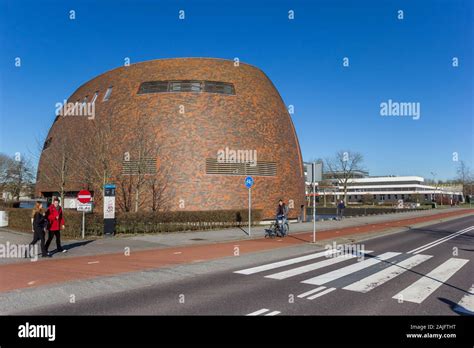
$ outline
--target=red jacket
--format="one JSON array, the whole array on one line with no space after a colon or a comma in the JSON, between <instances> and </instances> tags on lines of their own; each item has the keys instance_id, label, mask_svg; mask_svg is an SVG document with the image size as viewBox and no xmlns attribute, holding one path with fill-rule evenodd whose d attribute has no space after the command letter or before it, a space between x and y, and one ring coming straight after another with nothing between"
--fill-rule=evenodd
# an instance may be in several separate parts
<instances>
[{"instance_id":1,"label":"red jacket","mask_svg":"<svg viewBox=\"0 0 474 348\"><path fill-rule=\"evenodd\" d=\"M48 208L46 215L49 223L48 224L48 229L51 231L56 231L61 230L61 227L65 224L63 216L63 212L61 207L59 207L59 211L55 208L54 204L51 204Z\"/></svg>"}]
</instances>

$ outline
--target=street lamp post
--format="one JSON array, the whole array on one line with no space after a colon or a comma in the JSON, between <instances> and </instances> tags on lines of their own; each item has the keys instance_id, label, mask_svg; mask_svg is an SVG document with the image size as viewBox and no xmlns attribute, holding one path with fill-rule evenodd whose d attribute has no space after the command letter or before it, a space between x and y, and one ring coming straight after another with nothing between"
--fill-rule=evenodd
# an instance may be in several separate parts
<instances>
[{"instance_id":1,"label":"street lamp post","mask_svg":"<svg viewBox=\"0 0 474 348\"><path fill-rule=\"evenodd\" d=\"M434 195L434 199L436 203L436 193L438 189L438 183L436 183ZM435 182L435 178L436 174L437 173L431 172L431 174L433 178L433 183ZM442 206L442 196L440 193L440 206Z\"/></svg>"}]
</instances>

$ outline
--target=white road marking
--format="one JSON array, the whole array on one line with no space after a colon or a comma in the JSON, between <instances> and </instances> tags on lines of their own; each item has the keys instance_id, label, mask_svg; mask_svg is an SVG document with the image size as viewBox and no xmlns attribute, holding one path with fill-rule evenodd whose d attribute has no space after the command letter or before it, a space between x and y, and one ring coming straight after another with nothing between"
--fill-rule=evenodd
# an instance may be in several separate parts
<instances>
[{"instance_id":1,"label":"white road marking","mask_svg":"<svg viewBox=\"0 0 474 348\"><path fill-rule=\"evenodd\" d=\"M317 285L322 285L334 280L355 272L371 266L380 262L384 260L389 259L396 256L401 254L398 252L387 252L378 256L358 262L349 266L344 267L303 281L301 283Z\"/></svg>"},{"instance_id":2,"label":"white road marking","mask_svg":"<svg viewBox=\"0 0 474 348\"><path fill-rule=\"evenodd\" d=\"M264 315L266 316L273 316L277 315L281 313L280 311L274 311L272 312L271 312L267 314Z\"/></svg>"},{"instance_id":3,"label":"white road marking","mask_svg":"<svg viewBox=\"0 0 474 348\"><path fill-rule=\"evenodd\" d=\"M454 310L457 312L462 312L462 313L474 315L474 285L468 290L468 294L465 294L455 307Z\"/></svg>"},{"instance_id":4,"label":"white road marking","mask_svg":"<svg viewBox=\"0 0 474 348\"><path fill-rule=\"evenodd\" d=\"M247 269L236 271L234 273L249 275L273 269L306 261L325 256L331 255L339 251L335 249L330 249L332 250L328 250L300 257L290 259L273 263L263 265Z\"/></svg>"},{"instance_id":5,"label":"white road marking","mask_svg":"<svg viewBox=\"0 0 474 348\"><path fill-rule=\"evenodd\" d=\"M343 255L326 259L326 260L299 267L273 274L265 276L265 278L277 279L280 280L308 272L325 267L331 265L345 261L360 256L356 254L347 254ZM367 254L373 251L366 251Z\"/></svg>"},{"instance_id":6,"label":"white road marking","mask_svg":"<svg viewBox=\"0 0 474 348\"><path fill-rule=\"evenodd\" d=\"M88 264L97 264L100 262L98 261L90 261L92 262L88 262Z\"/></svg>"},{"instance_id":7,"label":"white road marking","mask_svg":"<svg viewBox=\"0 0 474 348\"><path fill-rule=\"evenodd\" d=\"M447 236L441 238L437 240L431 242L419 247L407 252L408 253L419 253L438 245L448 240L470 231L474 229L474 225L464 229L453 233Z\"/></svg>"},{"instance_id":8,"label":"white road marking","mask_svg":"<svg viewBox=\"0 0 474 348\"><path fill-rule=\"evenodd\" d=\"M182 252L175 252L172 254L177 255L182 254Z\"/></svg>"},{"instance_id":9,"label":"white road marking","mask_svg":"<svg viewBox=\"0 0 474 348\"><path fill-rule=\"evenodd\" d=\"M319 297L331 292L337 289L335 288L329 288L315 295L311 296L306 299L311 300L312 300Z\"/></svg>"},{"instance_id":10,"label":"white road marking","mask_svg":"<svg viewBox=\"0 0 474 348\"><path fill-rule=\"evenodd\" d=\"M31 285L32 285L37 282L35 281L31 281L26 284Z\"/></svg>"},{"instance_id":11,"label":"white road marking","mask_svg":"<svg viewBox=\"0 0 474 348\"><path fill-rule=\"evenodd\" d=\"M343 289L365 293L381 285L390 280L421 263L431 258L431 255L425 255L419 254L413 256L385 269L380 271L360 280L353 283L343 288Z\"/></svg>"},{"instance_id":12,"label":"white road marking","mask_svg":"<svg viewBox=\"0 0 474 348\"><path fill-rule=\"evenodd\" d=\"M417 303L421 303L468 262L468 259L450 258L439 266L391 298L399 300Z\"/></svg>"},{"instance_id":13,"label":"white road marking","mask_svg":"<svg viewBox=\"0 0 474 348\"><path fill-rule=\"evenodd\" d=\"M325 286L321 286L317 288L306 292L301 294L296 297L300 298L303 298L314 293L324 289L326 288Z\"/></svg>"},{"instance_id":14,"label":"white road marking","mask_svg":"<svg viewBox=\"0 0 474 348\"><path fill-rule=\"evenodd\" d=\"M247 314L247 316L256 316L264 313L269 311L269 309L264 308L259 310L258 310L254 312Z\"/></svg>"}]
</instances>

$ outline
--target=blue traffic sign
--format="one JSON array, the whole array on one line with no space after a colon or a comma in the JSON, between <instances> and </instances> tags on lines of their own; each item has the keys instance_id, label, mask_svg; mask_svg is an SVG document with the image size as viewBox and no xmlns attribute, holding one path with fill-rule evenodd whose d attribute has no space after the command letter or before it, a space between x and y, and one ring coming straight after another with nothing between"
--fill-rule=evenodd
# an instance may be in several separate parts
<instances>
[{"instance_id":1,"label":"blue traffic sign","mask_svg":"<svg viewBox=\"0 0 474 348\"><path fill-rule=\"evenodd\" d=\"M253 186L254 182L253 178L251 176L247 176L245 179L245 185L247 188L251 188Z\"/></svg>"}]
</instances>

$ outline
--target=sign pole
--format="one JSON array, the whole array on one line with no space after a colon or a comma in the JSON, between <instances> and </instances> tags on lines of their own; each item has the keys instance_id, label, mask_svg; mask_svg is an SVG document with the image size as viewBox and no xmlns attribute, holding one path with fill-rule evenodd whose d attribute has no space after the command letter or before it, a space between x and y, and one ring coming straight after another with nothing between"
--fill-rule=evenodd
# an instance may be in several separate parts
<instances>
[{"instance_id":1,"label":"sign pole","mask_svg":"<svg viewBox=\"0 0 474 348\"><path fill-rule=\"evenodd\" d=\"M92 211L92 206L91 201L92 197L91 193L87 190L80 190L77 196L77 200L81 203L77 206L77 210L83 212L82 217L82 239L85 239L85 212L88 211Z\"/></svg>"},{"instance_id":2,"label":"sign pole","mask_svg":"<svg viewBox=\"0 0 474 348\"><path fill-rule=\"evenodd\" d=\"M313 180L313 243L316 243L316 197L316 184Z\"/></svg>"},{"instance_id":3,"label":"sign pole","mask_svg":"<svg viewBox=\"0 0 474 348\"><path fill-rule=\"evenodd\" d=\"M249 238L251 235L251 187L253 186L254 182L253 178L251 176L247 176L245 179L245 186L247 187L248 191L248 232Z\"/></svg>"},{"instance_id":4,"label":"sign pole","mask_svg":"<svg viewBox=\"0 0 474 348\"><path fill-rule=\"evenodd\" d=\"M248 218L249 232L249 238L251 235L251 186L248 190L249 194L249 209L248 216L249 214Z\"/></svg>"},{"instance_id":5,"label":"sign pole","mask_svg":"<svg viewBox=\"0 0 474 348\"><path fill-rule=\"evenodd\" d=\"M85 239L85 211L83 211L82 222L82 239Z\"/></svg>"},{"instance_id":6,"label":"sign pole","mask_svg":"<svg viewBox=\"0 0 474 348\"><path fill-rule=\"evenodd\" d=\"M115 206L116 184L106 184L103 191L104 197L103 205L104 215L104 236L113 236L115 233L116 224L115 221Z\"/></svg>"}]
</instances>

